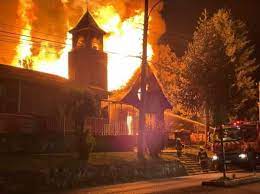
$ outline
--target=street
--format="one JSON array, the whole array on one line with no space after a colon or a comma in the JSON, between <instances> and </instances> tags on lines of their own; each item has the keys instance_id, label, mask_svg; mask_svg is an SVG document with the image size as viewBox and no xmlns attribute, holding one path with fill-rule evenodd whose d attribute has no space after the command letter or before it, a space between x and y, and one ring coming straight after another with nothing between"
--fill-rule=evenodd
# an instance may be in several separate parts
<instances>
[{"instance_id":1,"label":"street","mask_svg":"<svg viewBox=\"0 0 260 194\"><path fill-rule=\"evenodd\" d=\"M260 184L260 183L256 183L254 184L246 185L233 188L204 188L199 191L192 191L176 193L177 194L185 193L186 194L196 193L211 194L234 194L232 193L241 194L259 194Z\"/></svg>"},{"instance_id":2,"label":"street","mask_svg":"<svg viewBox=\"0 0 260 194\"><path fill-rule=\"evenodd\" d=\"M210 193L215 194L219 193L223 194L227 194L236 192L237 194L241 193L259 193L260 183L258 183L231 188L202 187L200 182L213 179L223 176L221 173L213 173L209 174L206 174L191 176L182 177L166 179L160 179L147 181L143 181L132 183L121 184L91 188L82 189L59 193L62 194L84 194L89 193L93 194L124 193L128 194L139 193L145 194L152 193L171 193L182 194L205 193ZM245 172L237 172L235 177L243 177L253 175ZM233 172L229 172L227 176L232 176ZM259 177L260 173L256 173Z\"/></svg>"}]
</instances>

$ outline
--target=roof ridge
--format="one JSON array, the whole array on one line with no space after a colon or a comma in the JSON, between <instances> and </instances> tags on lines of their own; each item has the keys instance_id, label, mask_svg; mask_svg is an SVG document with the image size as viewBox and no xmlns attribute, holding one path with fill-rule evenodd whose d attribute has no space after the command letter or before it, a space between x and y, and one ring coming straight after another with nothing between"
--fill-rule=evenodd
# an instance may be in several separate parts
<instances>
[{"instance_id":1,"label":"roof ridge","mask_svg":"<svg viewBox=\"0 0 260 194\"><path fill-rule=\"evenodd\" d=\"M101 32L101 33L105 34L106 32L102 29L100 27L91 14L89 10L87 10L80 18L78 22L75 27L70 30L69 32L72 33L75 31L78 31L84 28L89 28L89 27Z\"/></svg>"}]
</instances>

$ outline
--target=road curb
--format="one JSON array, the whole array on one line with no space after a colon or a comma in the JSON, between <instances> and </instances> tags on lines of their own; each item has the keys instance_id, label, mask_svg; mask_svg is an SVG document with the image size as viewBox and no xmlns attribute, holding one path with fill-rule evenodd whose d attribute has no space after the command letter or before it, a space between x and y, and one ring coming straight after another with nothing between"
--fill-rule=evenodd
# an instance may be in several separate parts
<instances>
[{"instance_id":1,"label":"road curb","mask_svg":"<svg viewBox=\"0 0 260 194\"><path fill-rule=\"evenodd\" d=\"M226 180L218 180L204 181L202 182L202 186L225 187L234 187L247 184L255 183L260 182L260 177L258 176L249 176L245 177L236 179Z\"/></svg>"}]
</instances>

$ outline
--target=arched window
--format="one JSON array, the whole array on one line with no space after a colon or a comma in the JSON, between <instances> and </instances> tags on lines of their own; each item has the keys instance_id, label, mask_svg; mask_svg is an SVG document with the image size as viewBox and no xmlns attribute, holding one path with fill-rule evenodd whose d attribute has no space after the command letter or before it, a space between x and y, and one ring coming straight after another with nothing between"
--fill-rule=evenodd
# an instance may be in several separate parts
<instances>
[{"instance_id":1,"label":"arched window","mask_svg":"<svg viewBox=\"0 0 260 194\"><path fill-rule=\"evenodd\" d=\"M85 40L86 39L82 36L80 36L77 41L76 47L78 48L82 48L86 47Z\"/></svg>"},{"instance_id":2,"label":"arched window","mask_svg":"<svg viewBox=\"0 0 260 194\"><path fill-rule=\"evenodd\" d=\"M96 50L100 50L100 46L101 44L99 39L95 38L93 38L92 41L92 48Z\"/></svg>"}]
</instances>

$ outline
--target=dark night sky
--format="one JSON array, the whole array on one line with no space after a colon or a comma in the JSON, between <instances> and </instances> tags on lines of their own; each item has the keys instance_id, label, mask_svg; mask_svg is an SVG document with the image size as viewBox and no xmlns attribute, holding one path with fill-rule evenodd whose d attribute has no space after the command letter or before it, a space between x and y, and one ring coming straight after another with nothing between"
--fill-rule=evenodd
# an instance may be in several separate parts
<instances>
[{"instance_id":1,"label":"dark night sky","mask_svg":"<svg viewBox=\"0 0 260 194\"><path fill-rule=\"evenodd\" d=\"M220 8L225 8L230 9L233 17L237 19L240 19L246 23L248 27L249 33L249 38L256 47L256 51L255 56L257 59L257 63L260 64L260 28L259 24L260 16L260 0L165 0L165 5L163 15L167 24L167 31L163 39L164 41L169 42L171 46L174 51L178 56L182 56L187 46L187 42L191 40L194 31L197 24L197 21L205 7L210 14L216 12Z\"/></svg>"}]
</instances>

